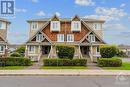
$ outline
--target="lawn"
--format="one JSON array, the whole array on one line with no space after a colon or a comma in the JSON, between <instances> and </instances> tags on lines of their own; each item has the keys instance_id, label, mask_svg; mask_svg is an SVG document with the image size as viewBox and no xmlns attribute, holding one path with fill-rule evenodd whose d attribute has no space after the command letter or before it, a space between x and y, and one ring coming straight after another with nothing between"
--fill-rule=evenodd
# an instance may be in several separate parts
<instances>
[{"instance_id":1,"label":"lawn","mask_svg":"<svg viewBox=\"0 0 130 87\"><path fill-rule=\"evenodd\" d=\"M85 66L44 66L40 69L87 69L87 67Z\"/></svg>"},{"instance_id":2,"label":"lawn","mask_svg":"<svg viewBox=\"0 0 130 87\"><path fill-rule=\"evenodd\" d=\"M0 70L19 70L27 68L29 66L7 66L3 67L0 67Z\"/></svg>"},{"instance_id":3,"label":"lawn","mask_svg":"<svg viewBox=\"0 0 130 87\"><path fill-rule=\"evenodd\" d=\"M103 69L112 70L130 70L130 62L124 62L121 67L102 67Z\"/></svg>"}]
</instances>

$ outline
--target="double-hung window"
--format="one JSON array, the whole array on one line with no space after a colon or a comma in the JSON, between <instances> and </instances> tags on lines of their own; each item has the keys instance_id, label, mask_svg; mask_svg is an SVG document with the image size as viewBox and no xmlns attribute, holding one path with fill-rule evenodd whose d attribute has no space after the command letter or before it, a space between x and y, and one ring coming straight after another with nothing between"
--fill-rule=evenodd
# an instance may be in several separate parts
<instances>
[{"instance_id":1,"label":"double-hung window","mask_svg":"<svg viewBox=\"0 0 130 87\"><path fill-rule=\"evenodd\" d=\"M60 21L51 21L51 31L60 31Z\"/></svg>"},{"instance_id":2,"label":"double-hung window","mask_svg":"<svg viewBox=\"0 0 130 87\"><path fill-rule=\"evenodd\" d=\"M29 53L35 53L35 46L29 46L29 51L28 49Z\"/></svg>"},{"instance_id":3,"label":"double-hung window","mask_svg":"<svg viewBox=\"0 0 130 87\"><path fill-rule=\"evenodd\" d=\"M33 30L37 30L38 28L38 22L32 22L31 27Z\"/></svg>"},{"instance_id":4,"label":"double-hung window","mask_svg":"<svg viewBox=\"0 0 130 87\"><path fill-rule=\"evenodd\" d=\"M41 34L37 34L36 36L36 40L37 42L41 42L43 39L43 35Z\"/></svg>"},{"instance_id":5,"label":"double-hung window","mask_svg":"<svg viewBox=\"0 0 130 87\"><path fill-rule=\"evenodd\" d=\"M57 34L57 42L64 42L64 34Z\"/></svg>"},{"instance_id":6,"label":"double-hung window","mask_svg":"<svg viewBox=\"0 0 130 87\"><path fill-rule=\"evenodd\" d=\"M101 30L102 26L101 28L102 24L98 23L95 23L93 24L94 30Z\"/></svg>"},{"instance_id":7,"label":"double-hung window","mask_svg":"<svg viewBox=\"0 0 130 87\"><path fill-rule=\"evenodd\" d=\"M1 45L0 48L0 52L4 52L4 46Z\"/></svg>"},{"instance_id":8,"label":"double-hung window","mask_svg":"<svg viewBox=\"0 0 130 87\"><path fill-rule=\"evenodd\" d=\"M74 35L72 34L67 34L67 42L74 42Z\"/></svg>"},{"instance_id":9,"label":"double-hung window","mask_svg":"<svg viewBox=\"0 0 130 87\"><path fill-rule=\"evenodd\" d=\"M91 34L88 36L88 40L91 42L95 42L95 35Z\"/></svg>"},{"instance_id":10,"label":"double-hung window","mask_svg":"<svg viewBox=\"0 0 130 87\"><path fill-rule=\"evenodd\" d=\"M81 31L81 22L79 21L72 21L71 26L71 30L74 31Z\"/></svg>"}]
</instances>

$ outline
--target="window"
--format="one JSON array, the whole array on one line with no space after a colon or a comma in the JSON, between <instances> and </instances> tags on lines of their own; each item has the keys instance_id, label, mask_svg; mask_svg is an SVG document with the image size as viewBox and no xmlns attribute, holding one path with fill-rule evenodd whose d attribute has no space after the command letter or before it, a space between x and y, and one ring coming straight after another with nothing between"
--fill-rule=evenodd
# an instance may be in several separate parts
<instances>
[{"instance_id":1,"label":"window","mask_svg":"<svg viewBox=\"0 0 130 87\"><path fill-rule=\"evenodd\" d=\"M99 23L94 23L93 27L94 25L94 30L101 30L102 26L101 28L102 25Z\"/></svg>"},{"instance_id":2,"label":"window","mask_svg":"<svg viewBox=\"0 0 130 87\"><path fill-rule=\"evenodd\" d=\"M89 41L91 42L95 42L95 35L91 34L88 36Z\"/></svg>"},{"instance_id":3,"label":"window","mask_svg":"<svg viewBox=\"0 0 130 87\"><path fill-rule=\"evenodd\" d=\"M130 56L130 51L128 51L128 56Z\"/></svg>"},{"instance_id":4,"label":"window","mask_svg":"<svg viewBox=\"0 0 130 87\"><path fill-rule=\"evenodd\" d=\"M72 34L67 34L67 42L74 42L74 35Z\"/></svg>"},{"instance_id":5,"label":"window","mask_svg":"<svg viewBox=\"0 0 130 87\"><path fill-rule=\"evenodd\" d=\"M32 25L31 26L33 30L39 29L38 28L38 22L32 22Z\"/></svg>"},{"instance_id":6,"label":"window","mask_svg":"<svg viewBox=\"0 0 130 87\"><path fill-rule=\"evenodd\" d=\"M97 48L97 53L101 52L100 51L99 45Z\"/></svg>"},{"instance_id":7,"label":"window","mask_svg":"<svg viewBox=\"0 0 130 87\"><path fill-rule=\"evenodd\" d=\"M39 42L43 40L43 35L41 34L37 34L36 37L36 41Z\"/></svg>"},{"instance_id":8,"label":"window","mask_svg":"<svg viewBox=\"0 0 130 87\"><path fill-rule=\"evenodd\" d=\"M29 53L35 53L35 46L29 46Z\"/></svg>"},{"instance_id":9,"label":"window","mask_svg":"<svg viewBox=\"0 0 130 87\"><path fill-rule=\"evenodd\" d=\"M72 21L71 28L72 31L81 31L81 22L79 21Z\"/></svg>"},{"instance_id":10,"label":"window","mask_svg":"<svg viewBox=\"0 0 130 87\"><path fill-rule=\"evenodd\" d=\"M0 30L2 27L2 22L0 20Z\"/></svg>"},{"instance_id":11,"label":"window","mask_svg":"<svg viewBox=\"0 0 130 87\"><path fill-rule=\"evenodd\" d=\"M60 31L60 21L51 21L51 31Z\"/></svg>"},{"instance_id":12,"label":"window","mask_svg":"<svg viewBox=\"0 0 130 87\"><path fill-rule=\"evenodd\" d=\"M3 52L4 50L4 46L0 46L0 52Z\"/></svg>"},{"instance_id":13,"label":"window","mask_svg":"<svg viewBox=\"0 0 130 87\"><path fill-rule=\"evenodd\" d=\"M57 37L57 42L64 42L64 34L58 34Z\"/></svg>"}]
</instances>

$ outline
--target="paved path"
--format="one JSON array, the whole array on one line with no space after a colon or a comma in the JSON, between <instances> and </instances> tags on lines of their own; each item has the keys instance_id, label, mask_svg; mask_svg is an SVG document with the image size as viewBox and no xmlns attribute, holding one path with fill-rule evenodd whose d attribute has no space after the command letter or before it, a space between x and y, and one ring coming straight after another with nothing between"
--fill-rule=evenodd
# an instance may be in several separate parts
<instances>
[{"instance_id":1,"label":"paved path","mask_svg":"<svg viewBox=\"0 0 130 87\"><path fill-rule=\"evenodd\" d=\"M123 62L130 62L130 58L121 58Z\"/></svg>"},{"instance_id":2,"label":"paved path","mask_svg":"<svg viewBox=\"0 0 130 87\"><path fill-rule=\"evenodd\" d=\"M31 66L30 66L26 69L40 69L43 65L43 58L41 58L40 61L36 62Z\"/></svg>"},{"instance_id":3,"label":"paved path","mask_svg":"<svg viewBox=\"0 0 130 87\"><path fill-rule=\"evenodd\" d=\"M93 70L101 70L103 69L99 67L98 68L97 63L88 63L87 66L88 69Z\"/></svg>"},{"instance_id":4,"label":"paved path","mask_svg":"<svg viewBox=\"0 0 130 87\"><path fill-rule=\"evenodd\" d=\"M123 77L126 79L122 80L118 79L117 76L1 76L0 79L0 87L130 87L130 77Z\"/></svg>"}]
</instances>

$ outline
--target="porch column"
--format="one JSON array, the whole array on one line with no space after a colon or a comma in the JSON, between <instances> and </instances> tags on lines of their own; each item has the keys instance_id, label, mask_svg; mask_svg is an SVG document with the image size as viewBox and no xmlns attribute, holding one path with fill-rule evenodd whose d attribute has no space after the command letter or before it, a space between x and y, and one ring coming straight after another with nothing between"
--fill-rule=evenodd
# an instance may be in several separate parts
<instances>
[{"instance_id":1,"label":"porch column","mask_svg":"<svg viewBox=\"0 0 130 87\"><path fill-rule=\"evenodd\" d=\"M90 52L90 56L92 62L93 60L93 50L92 45L91 43Z\"/></svg>"},{"instance_id":2,"label":"porch column","mask_svg":"<svg viewBox=\"0 0 130 87\"><path fill-rule=\"evenodd\" d=\"M80 44L79 46L78 52L79 54L79 59L82 58L81 49L80 48Z\"/></svg>"},{"instance_id":3,"label":"porch column","mask_svg":"<svg viewBox=\"0 0 130 87\"><path fill-rule=\"evenodd\" d=\"M28 53L27 45L26 44L25 53L25 57L27 57Z\"/></svg>"},{"instance_id":4,"label":"porch column","mask_svg":"<svg viewBox=\"0 0 130 87\"><path fill-rule=\"evenodd\" d=\"M38 49L38 53L41 53L41 46L39 44Z\"/></svg>"}]
</instances>

